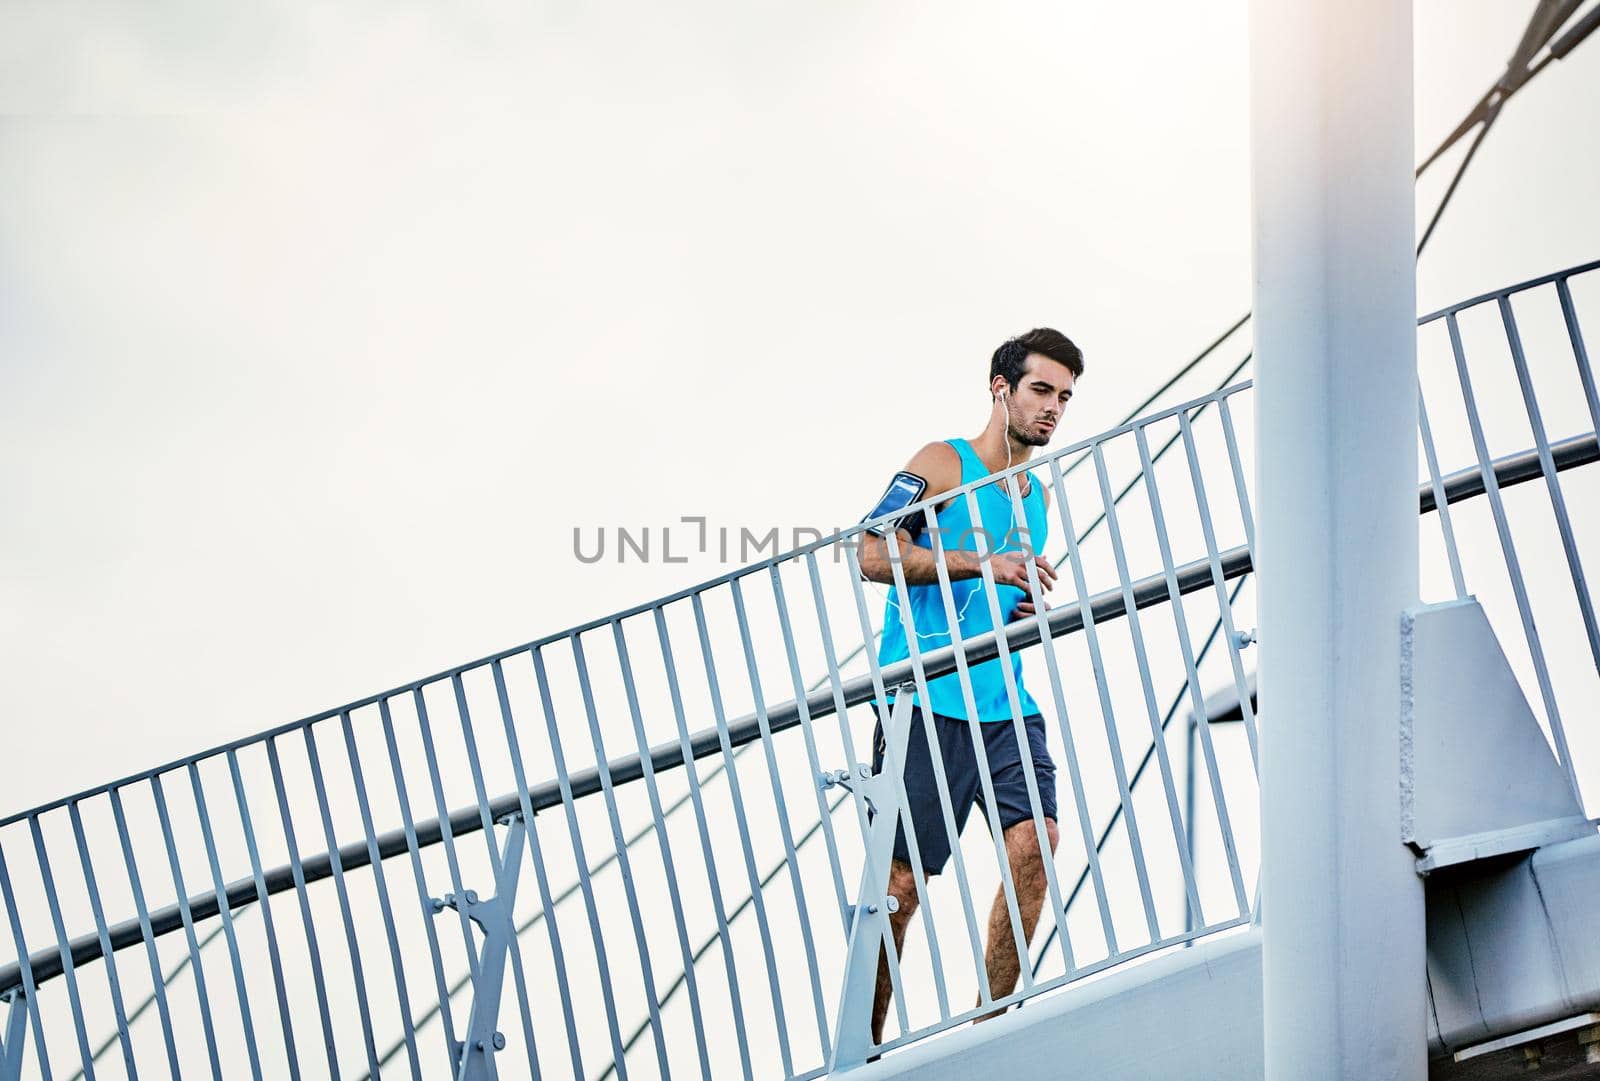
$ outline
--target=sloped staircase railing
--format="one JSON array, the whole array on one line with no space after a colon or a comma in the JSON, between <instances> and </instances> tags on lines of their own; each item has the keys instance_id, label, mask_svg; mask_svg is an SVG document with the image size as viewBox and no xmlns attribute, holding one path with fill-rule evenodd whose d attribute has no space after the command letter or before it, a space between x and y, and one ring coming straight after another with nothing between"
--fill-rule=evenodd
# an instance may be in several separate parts
<instances>
[{"instance_id":1,"label":"sloped staircase railing","mask_svg":"<svg viewBox=\"0 0 1600 1081\"><path fill-rule=\"evenodd\" d=\"M0 884L18 960L0 970L0 995L11 1002L0 1063L42 1077L75 1053L85 1074L259 1076L380 1073L379 1032L397 1032L412 1077L525 1064L535 1076L668 1073L814 1076L827 1069L841 1025L837 995L858 898L845 880L862 849L831 821L846 799L825 797L827 774L860 769L849 724L825 725L903 682L921 683L1016 651L1047 667L1057 735L1086 744L1095 728L1066 718L1099 714L1101 742L1062 788L1062 834L1038 955L1018 992L962 1010L953 999L983 986L972 892L1004 879L1003 865L962 867L935 888L921 881L925 957L914 978L891 948L898 1034L872 1050L890 1049L1099 970L1248 921L1247 873L1227 811L1253 799L1253 703L1242 661L1248 610L1234 611L1252 561L1247 469L1229 403L1248 388L1243 383L1119 427L1027 465L1056 496L1051 512L1072 543L1063 576L1077 600L993 634L877 671L871 621L847 532L602 620L0 820ZM1597 669L1600 655L1572 517L1561 495L1559 473L1594 460L1600 418L1571 286L1593 263L1469 301L1421 321L1447 331L1476 464L1442 475L1426 409L1420 510L1435 513L1457 594L1466 590L1450 509L1486 494L1554 746L1580 784L1501 493L1543 479ZM1589 434L1548 440L1510 298L1547 285L1555 296L1592 422ZM1461 324L1486 304L1499 310L1535 447L1491 459L1467 369ZM1247 730L1227 748L1202 724L1200 786L1179 802L1165 735L1178 707L1158 711L1153 686L1171 674L1195 716L1205 716L1204 682L1233 687ZM1109 476L1126 460L1151 529L1123 529ZM220 922L233 982L207 983L196 928ZM1096 553L1077 541L1070 514L1097 496L1108 526ZM193 1003L167 994L165 966L182 957L192 971ZM653 964L676 955L684 995L669 1003ZM1233 497L1227 526L1214 519L1205 485L1216 474ZM1205 600L1218 628L1197 652L1188 612ZM576 734L596 747L594 767L568 767L564 741ZM1069 493L1060 463L1086 452L1092 481ZM515 1013L489 1007L503 964L515 985ZM1150 441L1164 429L1183 453L1163 475ZM127 1019L136 988L156 1000L158 1026ZM1168 642L1139 615L1159 606L1176 615ZM446 971L465 971L476 999L462 1011ZM587 854L597 842L620 873L601 883ZM1143 731L1149 748L1132 774L1120 746ZM454 713L461 739L447 744L432 725L441 710ZM1180 508L1159 491L1187 472L1191 496ZM860 635L836 633L828 598L836 612L853 608ZM88 1034L110 1027L121 1055L101 1055ZM839 654L856 637L867 671L849 672ZM560 903L550 884L558 871L575 878L576 893ZM413 883L391 887L385 863L409 863ZM699 671L676 663L683 640L699 646ZM756 850L784 853L775 875L756 866ZM696 974L713 951L722 953L721 980ZM635 1033L650 1035L655 1057L628 1054ZM607 758L606 742L630 739L638 753ZM307 824L327 850L301 858ZM525 943L516 929L540 921L544 943ZM793 812L812 802L815 824L797 831ZM616 680L597 679L589 657L603 654ZM1161 790L1135 787L1154 761ZM666 805L689 806L694 821L668 820ZM805 667L828 673L814 691L800 677ZM486 840L481 854L457 846L474 832ZM791 685L787 698L762 690L775 678ZM1088 883L1094 911L1072 915ZM1133 559L1162 566L1134 579ZM1174 540L1201 552L1179 563ZM735 752L761 747L756 769ZM626 1013L648 1020L624 1037ZM1112 585L1089 588L1096 567ZM1059 870L1079 874L1069 895ZM261 913L248 935L239 916ZM784 646L758 656L756 641Z\"/></svg>"}]
</instances>

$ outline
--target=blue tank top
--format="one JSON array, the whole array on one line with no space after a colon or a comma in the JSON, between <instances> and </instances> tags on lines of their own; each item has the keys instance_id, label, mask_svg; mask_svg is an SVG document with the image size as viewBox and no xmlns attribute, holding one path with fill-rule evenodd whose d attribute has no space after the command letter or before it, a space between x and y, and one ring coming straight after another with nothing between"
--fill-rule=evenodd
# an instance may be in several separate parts
<instances>
[{"instance_id":1,"label":"blue tank top","mask_svg":"<svg viewBox=\"0 0 1600 1081\"><path fill-rule=\"evenodd\" d=\"M1016 523L1009 493L996 483L975 490L984 539L973 526L965 493L937 513L941 544L945 550L991 551L1042 550L1048 535L1048 519L1038 481L1032 481L1022 501L1027 526ZM908 587L908 605L921 656L952 644L943 592L937 582ZM989 600L982 577L951 581L951 595L961 638L965 643L994 629ZM1010 721L1011 713L1000 657L970 667L969 675L979 722ZM880 666L902 661L909 656L899 590L891 585L886 602L878 656ZM932 713L963 719L969 717L957 671L927 682ZM966 439L947 439L961 459L963 485L991 474ZM1010 659L1023 716L1042 712L1022 683L1021 657L1014 653ZM1002 620L1028 595L1024 589L1000 584L996 589ZM916 545L932 550L934 540L926 528L915 539ZM922 707L921 695L913 691L913 702Z\"/></svg>"}]
</instances>

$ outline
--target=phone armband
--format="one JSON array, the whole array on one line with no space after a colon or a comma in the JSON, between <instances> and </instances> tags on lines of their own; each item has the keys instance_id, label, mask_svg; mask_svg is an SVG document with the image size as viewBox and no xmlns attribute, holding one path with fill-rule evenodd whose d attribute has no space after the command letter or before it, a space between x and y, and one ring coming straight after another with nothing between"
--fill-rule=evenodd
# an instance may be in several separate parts
<instances>
[{"instance_id":1,"label":"phone armband","mask_svg":"<svg viewBox=\"0 0 1600 1081\"><path fill-rule=\"evenodd\" d=\"M865 522L881 519L885 520L868 527L868 531L883 537L891 530L906 529L915 537L920 533L925 525L924 515L921 510L908 514L895 514L922 499L927 487L926 479L910 472L902 471L895 474L881 497L861 521Z\"/></svg>"}]
</instances>

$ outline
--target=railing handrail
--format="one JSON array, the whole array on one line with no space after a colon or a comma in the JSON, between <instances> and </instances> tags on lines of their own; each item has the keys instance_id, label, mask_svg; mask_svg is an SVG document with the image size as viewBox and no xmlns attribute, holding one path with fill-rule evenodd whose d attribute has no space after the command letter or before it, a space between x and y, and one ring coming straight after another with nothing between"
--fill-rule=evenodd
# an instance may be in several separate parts
<instances>
[{"instance_id":1,"label":"railing handrail","mask_svg":"<svg viewBox=\"0 0 1600 1081\"><path fill-rule=\"evenodd\" d=\"M1538 449L1531 448L1493 460L1495 479L1502 489L1538 479L1543 475ZM1550 443L1551 456L1558 472L1600 460L1600 435L1588 433ZM1481 468L1470 466L1440 477L1447 504L1453 504L1484 493L1484 481ZM1432 486L1424 483L1421 490L1421 512L1425 514L1438 510Z\"/></svg>"},{"instance_id":2,"label":"railing handrail","mask_svg":"<svg viewBox=\"0 0 1600 1081\"><path fill-rule=\"evenodd\" d=\"M186 899L189 915L196 924L217 916L224 898L230 909L259 900L254 875ZM847 709L871 700L876 694L870 674L842 681L843 695L836 699L831 689L820 689L807 696L805 716L813 722L836 714L840 700ZM1600 435L1590 433L1551 444L1552 455L1560 472L1600 460ZM1494 459L1496 483L1507 488L1541 477L1536 449ZM1440 479L1450 505L1483 493L1484 485L1480 468L1470 466ZM1120 585L1090 596L1089 612L1096 625L1127 615ZM1165 575L1156 573L1131 583L1136 609L1143 610L1169 601ZM1200 558L1175 568L1180 594L1186 595L1212 586L1209 558ZM1085 623L1081 601L1052 609L1046 616L1052 638L1080 631ZM30 955L29 962L36 985L60 974L63 966L60 948L48 946ZM760 721L754 711L728 722L727 738L735 749L762 738ZM991 631L964 643L961 650L970 666L999 657L998 631ZM606 766L613 786L634 782L644 776L643 758L636 753L611 760ZM769 732L778 733L800 725L799 702L792 698L765 710ZM1231 581L1254 570L1248 546L1240 545L1219 554L1224 578ZM534 813L562 804L561 784L554 779L529 787L526 796ZM176 902L148 914L153 937L183 929L183 908ZM950 645L922 657L925 678L931 679L957 671L956 648ZM68 947L74 966L102 957L102 940L96 931L69 941ZM1038 624L1028 619L1003 628L1008 649L1023 649L1039 643ZM452 837L482 830L483 811L475 804L449 813ZM337 849L341 869L346 872L371 864L371 850L364 838ZM409 853L406 831L401 827L377 836L374 846L381 860ZM134 917L107 929L113 951L143 941L142 924ZM684 765L680 744L675 740L650 748L649 759L656 772ZM601 772L597 766L571 775L567 781L573 799L601 792ZM715 726L693 733L689 742L695 761L721 753L719 733ZM332 851L300 861L301 880L307 884L332 876ZM489 818L494 821L521 813L523 793L518 790L489 800ZM267 896L295 889L293 866L287 863L263 874ZM417 823L412 835L419 850L443 839L440 818ZM880 674L886 689L911 679L913 666L907 659L885 667ZM0 996L21 986L21 963L0 967ZM1419 483L1419 513L1436 510L1432 485ZM493 656L501 661L540 647L539 642ZM680 598L675 595L629 611L637 615ZM605 626L626 616L620 612L583 629ZM331 718L355 707L348 706L322 715ZM1249 385L1239 383L1226 391L1230 394ZM989 477L964 487L993 482ZM1073 453L1074 446L1056 453Z\"/></svg>"},{"instance_id":3,"label":"railing handrail","mask_svg":"<svg viewBox=\"0 0 1600 1081\"><path fill-rule=\"evenodd\" d=\"M1600 268L1600 259L1549 273L1521 282L1484 293L1439 309L1418 318L1419 328L1448 315L1457 314L1470 308L1542 286L1568 279Z\"/></svg>"}]
</instances>

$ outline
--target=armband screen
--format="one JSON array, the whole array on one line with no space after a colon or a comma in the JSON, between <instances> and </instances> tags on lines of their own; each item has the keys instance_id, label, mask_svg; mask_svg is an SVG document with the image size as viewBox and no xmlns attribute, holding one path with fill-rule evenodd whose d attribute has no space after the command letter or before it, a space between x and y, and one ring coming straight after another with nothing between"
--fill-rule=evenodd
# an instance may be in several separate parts
<instances>
[{"instance_id":1,"label":"armband screen","mask_svg":"<svg viewBox=\"0 0 1600 1081\"><path fill-rule=\"evenodd\" d=\"M895 514L921 499L927 487L926 479L911 473L902 471L896 474L877 503L863 518L863 522ZM892 529L908 529L914 537L920 532L924 524L922 511L889 519L867 530L882 537Z\"/></svg>"}]
</instances>

